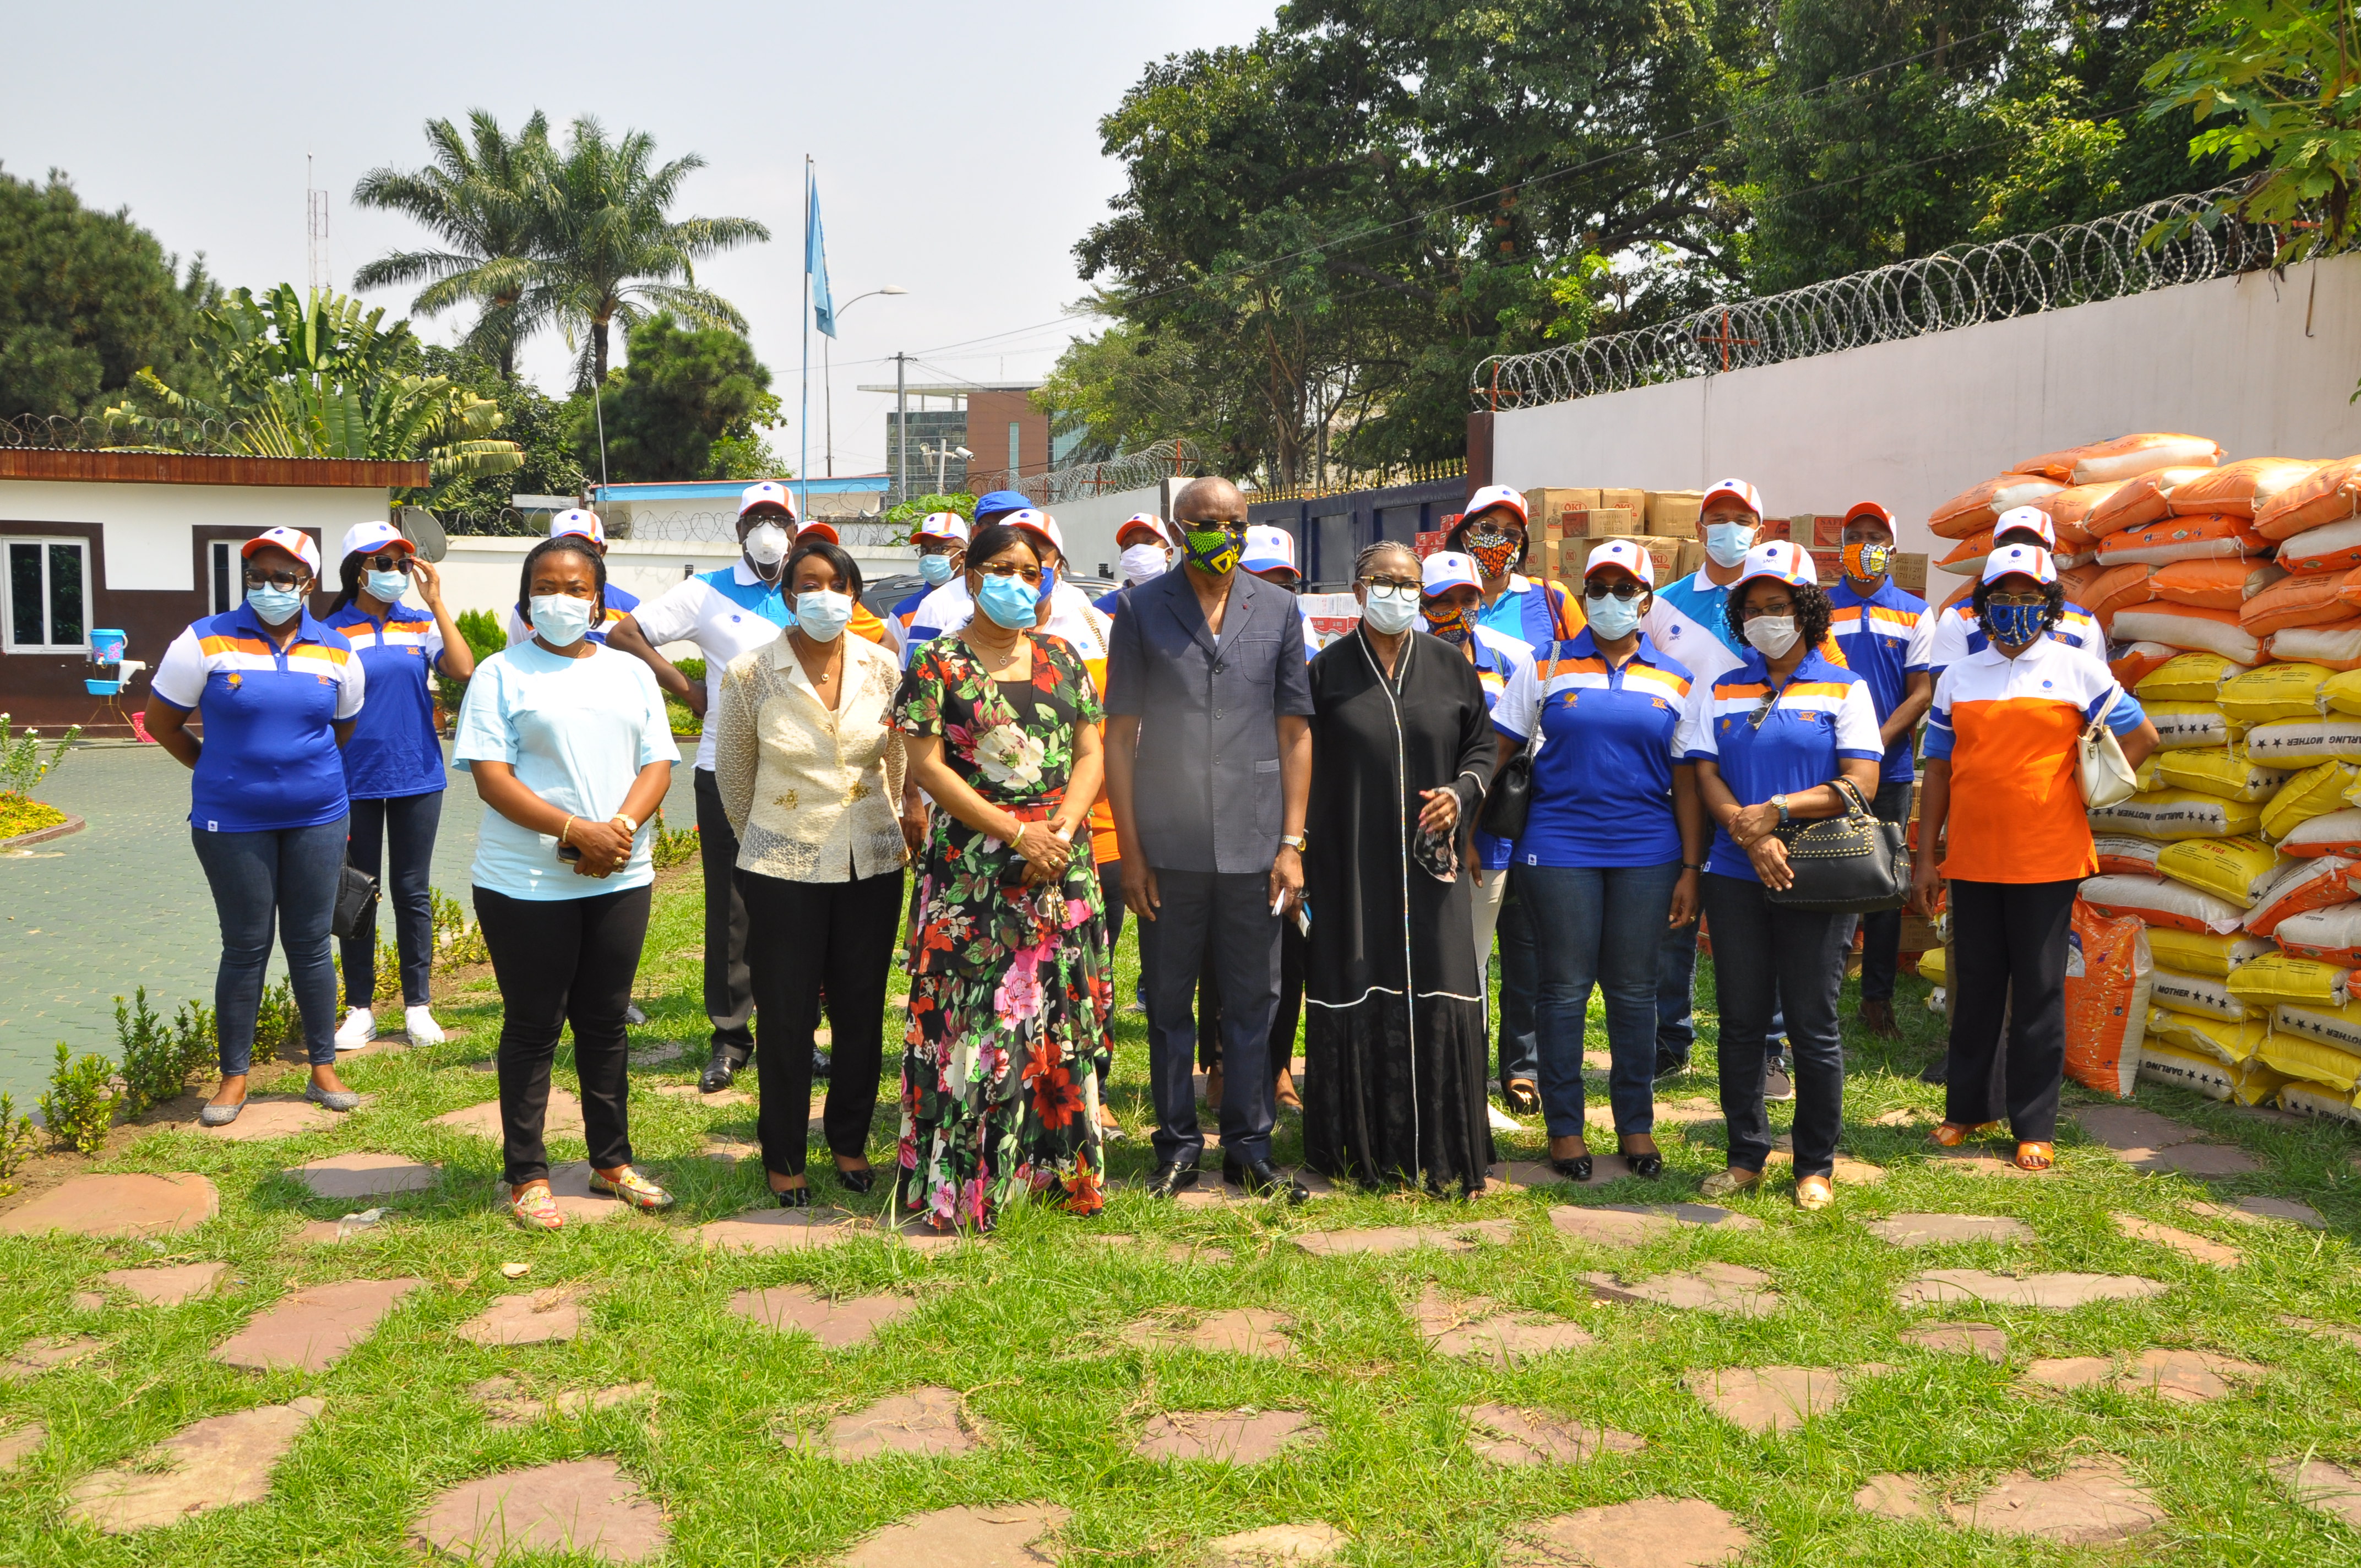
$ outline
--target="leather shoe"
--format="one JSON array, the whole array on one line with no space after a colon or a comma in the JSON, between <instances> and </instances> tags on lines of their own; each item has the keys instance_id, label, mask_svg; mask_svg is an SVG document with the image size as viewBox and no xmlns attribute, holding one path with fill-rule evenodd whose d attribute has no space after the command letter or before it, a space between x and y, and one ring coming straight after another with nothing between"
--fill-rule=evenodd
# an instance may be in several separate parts
<instances>
[{"instance_id":1,"label":"leather shoe","mask_svg":"<svg viewBox=\"0 0 2361 1568\"><path fill-rule=\"evenodd\" d=\"M702 1093L710 1094L719 1092L730 1087L737 1070L744 1066L743 1058L735 1058L727 1047L715 1047L708 1066L700 1076L698 1086Z\"/></svg>"},{"instance_id":2,"label":"leather shoe","mask_svg":"<svg viewBox=\"0 0 2361 1568\"><path fill-rule=\"evenodd\" d=\"M1196 1186L1201 1176L1198 1165L1175 1161L1159 1165L1148 1184L1148 1192L1152 1198L1171 1199L1180 1191Z\"/></svg>"},{"instance_id":3,"label":"leather shoe","mask_svg":"<svg viewBox=\"0 0 2361 1568\"><path fill-rule=\"evenodd\" d=\"M1222 1172L1225 1182L1242 1188L1252 1196L1277 1196L1290 1204L1300 1204L1309 1200L1309 1190L1267 1159L1259 1159L1242 1165L1225 1159Z\"/></svg>"}]
</instances>

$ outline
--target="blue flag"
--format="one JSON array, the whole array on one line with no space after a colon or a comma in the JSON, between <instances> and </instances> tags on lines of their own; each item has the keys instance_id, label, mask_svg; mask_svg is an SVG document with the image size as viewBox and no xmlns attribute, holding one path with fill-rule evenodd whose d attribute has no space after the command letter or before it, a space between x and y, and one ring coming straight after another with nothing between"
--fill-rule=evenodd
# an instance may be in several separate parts
<instances>
[{"instance_id":1,"label":"blue flag","mask_svg":"<svg viewBox=\"0 0 2361 1568\"><path fill-rule=\"evenodd\" d=\"M832 338L836 335L817 187L815 181L810 187L807 230L806 268L811 281L811 296L815 324L820 332Z\"/></svg>"}]
</instances>

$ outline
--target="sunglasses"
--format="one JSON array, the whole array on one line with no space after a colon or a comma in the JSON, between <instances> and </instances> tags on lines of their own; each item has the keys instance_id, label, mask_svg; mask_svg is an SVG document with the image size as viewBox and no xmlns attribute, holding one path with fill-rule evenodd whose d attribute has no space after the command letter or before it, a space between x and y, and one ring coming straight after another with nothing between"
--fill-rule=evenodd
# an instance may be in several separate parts
<instances>
[{"instance_id":1,"label":"sunglasses","mask_svg":"<svg viewBox=\"0 0 2361 1568\"><path fill-rule=\"evenodd\" d=\"M1599 600L1611 597L1620 601L1631 602L1649 591L1638 583L1627 579L1612 583L1599 582L1589 583L1586 586L1585 598Z\"/></svg>"},{"instance_id":2,"label":"sunglasses","mask_svg":"<svg viewBox=\"0 0 2361 1568\"><path fill-rule=\"evenodd\" d=\"M411 570L411 557L405 553L390 552L364 558L362 564L365 570L379 572L400 572L407 575Z\"/></svg>"},{"instance_id":3,"label":"sunglasses","mask_svg":"<svg viewBox=\"0 0 2361 1568\"><path fill-rule=\"evenodd\" d=\"M266 572L249 568L243 573L244 584L250 588L273 587L282 589L294 589L305 587L312 580L309 573L284 570Z\"/></svg>"}]
</instances>

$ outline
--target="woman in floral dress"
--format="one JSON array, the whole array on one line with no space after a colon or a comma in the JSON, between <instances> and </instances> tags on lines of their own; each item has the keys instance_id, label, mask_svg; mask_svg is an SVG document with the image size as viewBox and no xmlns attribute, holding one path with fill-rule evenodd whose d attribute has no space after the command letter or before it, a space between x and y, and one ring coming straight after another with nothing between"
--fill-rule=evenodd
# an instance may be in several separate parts
<instances>
[{"instance_id":1,"label":"woman in floral dress","mask_svg":"<svg viewBox=\"0 0 2361 1568\"><path fill-rule=\"evenodd\" d=\"M1104 1168L1096 1090L1110 1005L1110 977L1101 937L1102 905L1085 825L1102 780L1099 701L1086 669L1065 640L1033 630L1042 576L1034 545L1021 531L996 524L978 531L968 550L968 587L980 610L963 630L917 649L896 703L896 719L908 737L910 780L934 800L913 894L910 1000L902 1089L899 1201L939 1228L991 1229L1002 1206L1024 1190L1054 1191L1061 1207L1086 1215L1103 1208Z\"/></svg>"}]
</instances>

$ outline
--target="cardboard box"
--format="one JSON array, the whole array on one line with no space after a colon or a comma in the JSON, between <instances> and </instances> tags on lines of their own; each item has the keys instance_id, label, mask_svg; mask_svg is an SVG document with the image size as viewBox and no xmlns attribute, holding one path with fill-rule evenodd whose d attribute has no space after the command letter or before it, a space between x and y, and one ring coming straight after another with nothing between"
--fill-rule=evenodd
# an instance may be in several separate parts
<instances>
[{"instance_id":1,"label":"cardboard box","mask_svg":"<svg viewBox=\"0 0 2361 1568\"><path fill-rule=\"evenodd\" d=\"M1644 520L1648 492L1636 488L1601 488L1598 493L1599 499L1596 504L1603 509L1629 510L1638 519Z\"/></svg>"},{"instance_id":2,"label":"cardboard box","mask_svg":"<svg viewBox=\"0 0 2361 1568\"><path fill-rule=\"evenodd\" d=\"M1915 953L1942 950L1943 945L1933 922L1920 916L1906 914L1903 916L1899 951L1905 953Z\"/></svg>"},{"instance_id":3,"label":"cardboard box","mask_svg":"<svg viewBox=\"0 0 2361 1568\"><path fill-rule=\"evenodd\" d=\"M1562 514L1562 525L1557 537L1598 539L1641 534L1644 532L1640 513L1628 509L1596 508L1584 511L1568 511Z\"/></svg>"},{"instance_id":4,"label":"cardboard box","mask_svg":"<svg viewBox=\"0 0 2361 1568\"><path fill-rule=\"evenodd\" d=\"M1681 541L1677 565L1678 576L1686 577L1704 569L1708 559L1702 541L1693 538ZM1659 587L1670 586L1665 582L1660 582Z\"/></svg>"},{"instance_id":5,"label":"cardboard box","mask_svg":"<svg viewBox=\"0 0 2361 1568\"><path fill-rule=\"evenodd\" d=\"M1812 520L1812 540L1815 544L1840 548L1843 543L1842 534L1844 521L1842 515L1816 514Z\"/></svg>"},{"instance_id":6,"label":"cardboard box","mask_svg":"<svg viewBox=\"0 0 2361 1568\"><path fill-rule=\"evenodd\" d=\"M1702 491L1650 491L1645 495L1645 532L1653 535L1682 538L1695 538L1698 532Z\"/></svg>"},{"instance_id":7,"label":"cardboard box","mask_svg":"<svg viewBox=\"0 0 2361 1568\"><path fill-rule=\"evenodd\" d=\"M1756 543L1766 543L1774 540L1792 540L1794 536L1790 519L1785 518L1767 517L1763 519L1756 535Z\"/></svg>"},{"instance_id":8,"label":"cardboard box","mask_svg":"<svg viewBox=\"0 0 2361 1568\"><path fill-rule=\"evenodd\" d=\"M1528 510L1528 531L1537 536L1558 537L1561 532L1556 525L1565 512L1586 512L1599 506L1598 491L1594 488L1537 488L1523 492Z\"/></svg>"},{"instance_id":9,"label":"cardboard box","mask_svg":"<svg viewBox=\"0 0 2361 1568\"><path fill-rule=\"evenodd\" d=\"M1447 530L1418 532L1414 537L1413 551L1422 560L1442 549L1447 537Z\"/></svg>"},{"instance_id":10,"label":"cardboard box","mask_svg":"<svg viewBox=\"0 0 2361 1568\"><path fill-rule=\"evenodd\" d=\"M1927 593L1927 585L1929 567L1929 557L1927 554L1895 552L1889 557L1888 571L1894 584L1905 591L1924 598Z\"/></svg>"},{"instance_id":11,"label":"cardboard box","mask_svg":"<svg viewBox=\"0 0 2361 1568\"><path fill-rule=\"evenodd\" d=\"M1659 585L1668 584L1677 573L1681 542L1653 535L1627 533L1617 535L1595 536L1587 542L1593 547L1612 538L1623 539L1647 553L1651 557L1656 580ZM1571 586L1578 582L1581 565L1587 558L1587 552L1574 556L1569 563L1575 574L1573 580L1562 576L1557 579Z\"/></svg>"}]
</instances>

